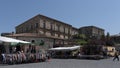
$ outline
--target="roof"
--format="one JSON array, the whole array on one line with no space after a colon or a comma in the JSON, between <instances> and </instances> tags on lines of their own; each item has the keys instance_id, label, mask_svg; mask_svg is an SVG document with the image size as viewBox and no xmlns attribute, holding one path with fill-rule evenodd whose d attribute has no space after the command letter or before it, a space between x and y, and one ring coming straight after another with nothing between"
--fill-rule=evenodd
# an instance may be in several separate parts
<instances>
[{"instance_id":1,"label":"roof","mask_svg":"<svg viewBox=\"0 0 120 68\"><path fill-rule=\"evenodd\" d=\"M55 21L61 23L65 25L72 26L72 25L66 23L52 18L48 17L44 15L39 14L35 16L22 23L16 26L16 28L22 25L23 24L24 24L29 21L36 18L37 17L39 17L39 19L42 17Z\"/></svg>"},{"instance_id":2,"label":"roof","mask_svg":"<svg viewBox=\"0 0 120 68\"><path fill-rule=\"evenodd\" d=\"M113 38L115 36L116 37L120 36L120 32L119 34L111 35Z\"/></svg>"},{"instance_id":3,"label":"roof","mask_svg":"<svg viewBox=\"0 0 120 68\"><path fill-rule=\"evenodd\" d=\"M94 26L83 26L85 27L81 27L78 29L85 28L92 28L90 27L95 28L96 28L104 31L104 29Z\"/></svg>"},{"instance_id":4,"label":"roof","mask_svg":"<svg viewBox=\"0 0 120 68\"><path fill-rule=\"evenodd\" d=\"M73 26L71 25L66 23L55 19L49 17L44 15L39 14L36 16L40 16L53 20L57 22L59 22L66 25Z\"/></svg>"},{"instance_id":5,"label":"roof","mask_svg":"<svg viewBox=\"0 0 120 68\"><path fill-rule=\"evenodd\" d=\"M27 43L25 44L30 43L30 42L20 40L12 38L0 36L0 41L2 42L15 43Z\"/></svg>"},{"instance_id":6,"label":"roof","mask_svg":"<svg viewBox=\"0 0 120 68\"><path fill-rule=\"evenodd\" d=\"M75 46L71 47L62 47L52 48L48 50L59 51L66 51L78 49L81 47L79 46Z\"/></svg>"}]
</instances>

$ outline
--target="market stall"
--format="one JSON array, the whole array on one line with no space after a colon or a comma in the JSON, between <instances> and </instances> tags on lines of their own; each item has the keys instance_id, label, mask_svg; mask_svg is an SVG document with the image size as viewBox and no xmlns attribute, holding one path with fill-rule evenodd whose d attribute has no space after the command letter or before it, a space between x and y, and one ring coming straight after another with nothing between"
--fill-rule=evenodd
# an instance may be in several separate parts
<instances>
[{"instance_id":1,"label":"market stall","mask_svg":"<svg viewBox=\"0 0 120 68\"><path fill-rule=\"evenodd\" d=\"M0 49L2 49L4 47L5 50L2 52L7 53L11 53L11 50L14 50L16 48L19 50L20 44L24 45L28 44L27 45L32 43L29 42L20 40L12 38L0 36L0 43L1 41L0 45ZM13 49L10 47L14 46L15 48Z\"/></svg>"},{"instance_id":2,"label":"market stall","mask_svg":"<svg viewBox=\"0 0 120 68\"><path fill-rule=\"evenodd\" d=\"M46 59L46 55L42 53L38 52L36 52L35 44L34 46L33 43L29 42L16 39L12 38L11 38L0 36L0 54L2 57L1 56L2 60L1 58L0 63L11 64L16 64L20 63L18 64L24 63L28 63L41 61L45 61ZM28 48L28 53L27 51Z\"/></svg>"},{"instance_id":3,"label":"market stall","mask_svg":"<svg viewBox=\"0 0 120 68\"><path fill-rule=\"evenodd\" d=\"M77 55L80 49L80 46L74 46L70 47L62 47L52 48L48 50L50 51L53 58L72 58L76 56L76 53Z\"/></svg>"}]
</instances>

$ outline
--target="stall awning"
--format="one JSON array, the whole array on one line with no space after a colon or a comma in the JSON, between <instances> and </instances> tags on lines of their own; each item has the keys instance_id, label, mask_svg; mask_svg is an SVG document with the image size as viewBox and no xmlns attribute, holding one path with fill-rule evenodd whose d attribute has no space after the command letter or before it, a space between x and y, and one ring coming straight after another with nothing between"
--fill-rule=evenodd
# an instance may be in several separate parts
<instances>
[{"instance_id":1,"label":"stall awning","mask_svg":"<svg viewBox=\"0 0 120 68\"><path fill-rule=\"evenodd\" d=\"M75 50L80 48L80 46L75 46L71 47L62 47L52 48L48 50L57 51L65 51L70 50L68 51L73 50Z\"/></svg>"},{"instance_id":2,"label":"stall awning","mask_svg":"<svg viewBox=\"0 0 120 68\"><path fill-rule=\"evenodd\" d=\"M12 38L11 38L0 36L0 42L4 42L11 43L21 43L26 44L30 44L30 42L20 40Z\"/></svg>"}]
</instances>

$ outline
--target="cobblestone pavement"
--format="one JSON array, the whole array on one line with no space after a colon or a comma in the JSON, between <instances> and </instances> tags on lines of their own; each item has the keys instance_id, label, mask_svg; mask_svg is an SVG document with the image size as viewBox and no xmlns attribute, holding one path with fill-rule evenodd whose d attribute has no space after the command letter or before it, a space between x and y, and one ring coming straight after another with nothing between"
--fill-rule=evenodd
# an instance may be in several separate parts
<instances>
[{"instance_id":1,"label":"cobblestone pavement","mask_svg":"<svg viewBox=\"0 0 120 68\"><path fill-rule=\"evenodd\" d=\"M120 68L120 61L115 60L117 61L112 61L112 58L108 58L110 59L95 60L88 60L74 59L52 59L48 62L33 63L25 64L10 65L0 65L0 68Z\"/></svg>"}]
</instances>

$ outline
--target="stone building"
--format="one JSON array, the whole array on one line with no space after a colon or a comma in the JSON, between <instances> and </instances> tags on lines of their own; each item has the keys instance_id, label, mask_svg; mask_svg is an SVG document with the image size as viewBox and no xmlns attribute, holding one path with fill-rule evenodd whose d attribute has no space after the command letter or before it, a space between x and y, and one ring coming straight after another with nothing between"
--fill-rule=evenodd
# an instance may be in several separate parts
<instances>
[{"instance_id":1,"label":"stone building","mask_svg":"<svg viewBox=\"0 0 120 68\"><path fill-rule=\"evenodd\" d=\"M111 35L110 38L114 43L119 44L120 44L120 32L119 34Z\"/></svg>"},{"instance_id":2,"label":"stone building","mask_svg":"<svg viewBox=\"0 0 120 68\"><path fill-rule=\"evenodd\" d=\"M94 38L92 37L99 39L103 34L104 36L104 29L94 26L87 26L79 28L79 33L82 34L86 35L88 38Z\"/></svg>"},{"instance_id":3,"label":"stone building","mask_svg":"<svg viewBox=\"0 0 120 68\"><path fill-rule=\"evenodd\" d=\"M110 36L110 40L113 42L116 49L117 51L118 49L120 53L120 33L118 34L112 35Z\"/></svg>"},{"instance_id":4,"label":"stone building","mask_svg":"<svg viewBox=\"0 0 120 68\"><path fill-rule=\"evenodd\" d=\"M71 36L77 34L78 34L78 29L74 27L72 27L72 25L67 24L63 22L50 18L46 16L42 15L40 15L40 14L30 19L19 25L15 27L16 33L11 35L9 35L9 37L13 37L19 39L27 41L34 43L37 43L39 45L42 43L40 42L44 42L44 43L43 47L44 45L46 49L59 46L69 45L69 39L71 39Z\"/></svg>"}]
</instances>

